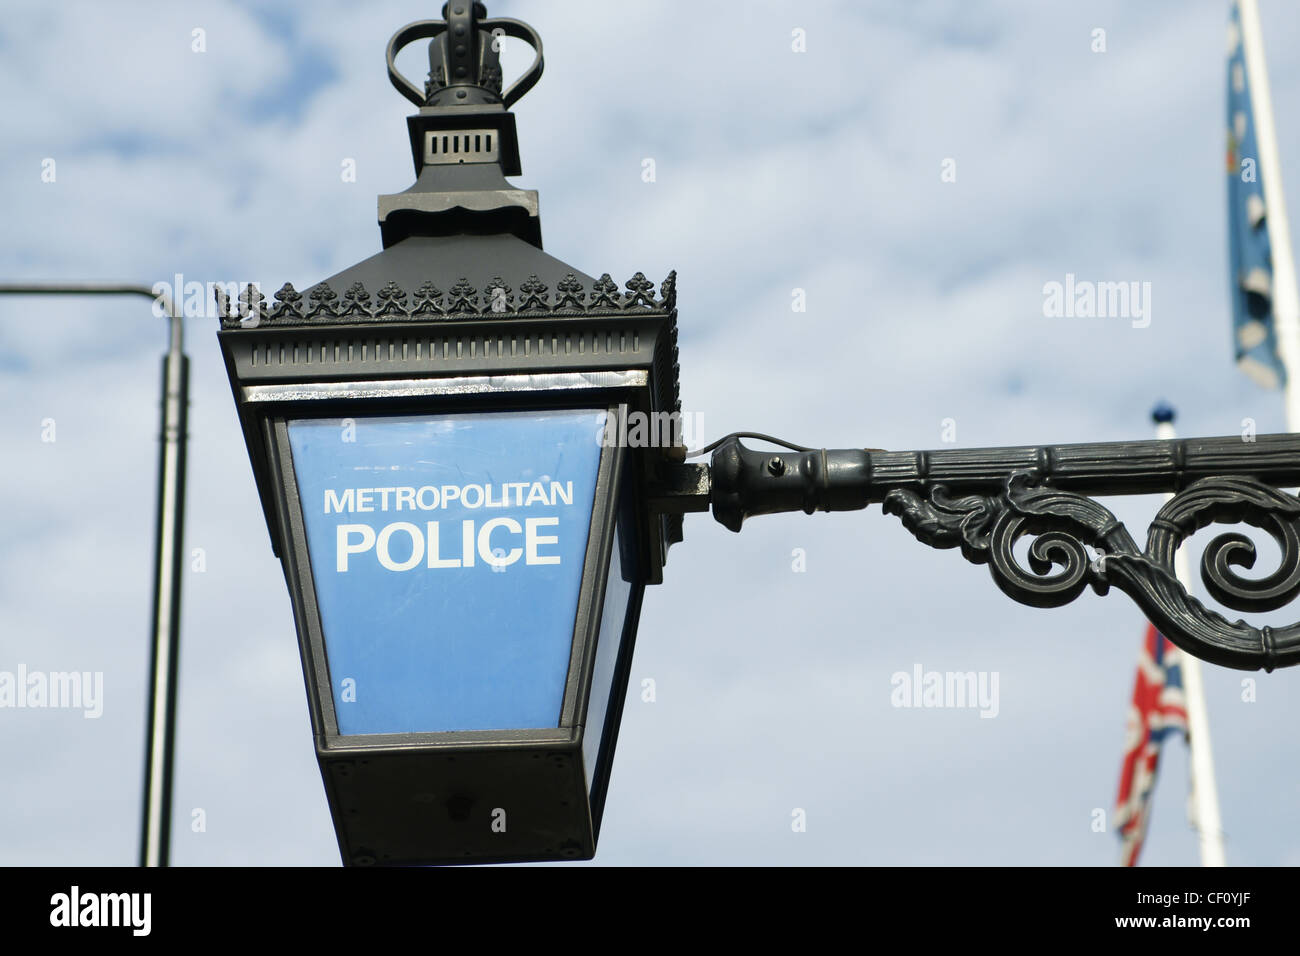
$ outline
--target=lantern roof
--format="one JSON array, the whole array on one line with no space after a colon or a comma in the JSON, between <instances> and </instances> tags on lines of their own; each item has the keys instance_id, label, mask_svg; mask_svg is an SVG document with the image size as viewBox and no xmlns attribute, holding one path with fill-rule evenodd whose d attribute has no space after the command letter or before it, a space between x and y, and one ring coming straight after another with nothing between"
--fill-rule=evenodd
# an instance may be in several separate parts
<instances>
[{"instance_id":1,"label":"lantern roof","mask_svg":"<svg viewBox=\"0 0 1300 956\"><path fill-rule=\"evenodd\" d=\"M357 282L376 295L390 283L414 293L428 283L434 288L449 292L454 288L461 289L460 299L493 288L505 291L505 297L498 296L498 313L511 301L523 301L530 293L559 291L580 285L586 290L595 287L597 280L543 251L540 247L507 232L483 235L411 236L326 279L324 283L341 296Z\"/></svg>"}]
</instances>

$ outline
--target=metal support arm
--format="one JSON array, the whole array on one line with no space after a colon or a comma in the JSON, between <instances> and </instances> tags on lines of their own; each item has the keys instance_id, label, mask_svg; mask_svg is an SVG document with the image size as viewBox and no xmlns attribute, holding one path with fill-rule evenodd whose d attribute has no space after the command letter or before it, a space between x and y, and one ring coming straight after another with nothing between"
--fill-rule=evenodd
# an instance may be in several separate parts
<instances>
[{"instance_id":1,"label":"metal support arm","mask_svg":"<svg viewBox=\"0 0 1300 956\"><path fill-rule=\"evenodd\" d=\"M1300 500L1278 489L1300 485L1300 435L1282 434L1245 441L1239 437L885 453L863 449L761 452L730 437L714 451L710 465L669 465L652 499L662 511L678 513L712 508L716 520L736 532L748 517L769 513L859 510L878 502L922 542L936 548L958 548L970 562L988 565L997 586L1020 604L1054 608L1071 602L1089 586L1100 595L1114 587L1128 594L1154 624L1180 648L1206 661L1242 670L1300 665L1300 624L1274 628L1231 622L1190 596L1177 579L1172 562L1181 542L1210 523L1250 524L1271 534L1282 552L1277 570L1263 578L1244 578L1235 569L1254 566L1256 549L1247 536L1230 531L1208 543L1200 567L1206 590L1221 604L1244 613L1280 609L1300 594ZM1151 524L1145 548L1139 548L1122 523L1090 496L1174 492ZM1012 552L1018 538L1032 537L1025 568Z\"/></svg>"}]
</instances>

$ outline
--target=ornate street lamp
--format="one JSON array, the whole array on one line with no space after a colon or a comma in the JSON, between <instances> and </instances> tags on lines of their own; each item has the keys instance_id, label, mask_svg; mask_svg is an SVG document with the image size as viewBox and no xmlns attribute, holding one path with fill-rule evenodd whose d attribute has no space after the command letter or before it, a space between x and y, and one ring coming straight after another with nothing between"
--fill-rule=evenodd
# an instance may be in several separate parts
<instances>
[{"instance_id":1,"label":"ornate street lamp","mask_svg":"<svg viewBox=\"0 0 1300 956\"><path fill-rule=\"evenodd\" d=\"M620 290L607 274L595 279L542 252L536 192L515 189L504 176L520 172L512 105L542 71L541 42L529 27L513 20L487 20L481 4L452 3L443 20L412 23L394 35L387 52L393 84L421 108L408 121L417 179L410 190L378 200L384 251L304 291L285 284L270 305L250 286L236 308L223 299L220 339L271 537L293 599L319 761L345 864L433 863L584 858L594 854L644 585L660 582L667 546L681 537L681 518L649 511L645 487L655 464L649 451L616 440L630 415L660 422L678 410L674 276L658 288L639 273ZM495 36L503 34L530 42L537 56L523 77L503 93ZM393 58L402 45L430 37L430 81L421 92L397 72Z\"/></svg>"},{"instance_id":2,"label":"ornate street lamp","mask_svg":"<svg viewBox=\"0 0 1300 956\"><path fill-rule=\"evenodd\" d=\"M575 859L594 855L644 586L660 582L668 545L680 540L684 513L707 510L734 532L754 514L856 510L878 501L922 541L989 566L996 584L1013 599L1039 607L1063 606L1087 589L1126 591L1168 638L1193 655L1231 667L1268 669L1300 662L1300 625L1277 630L1228 621L1187 595L1173 571L1174 552L1190 534L1214 521L1249 523L1270 532L1283 552L1280 567L1266 578L1243 579L1256 554L1247 537L1222 534L1206 548L1201 572L1210 595L1229 607L1252 612L1282 607L1300 592L1300 502L1277 488L1300 484L1300 439L1292 435L919 452L748 449L735 434L714 444L709 464L690 464L674 428L667 443L622 441L628 416L671 421L679 411L674 277L657 288L639 273L619 289L607 274L596 280L542 252L536 194L508 184L520 166L511 106L542 73L541 40L522 22L487 18L482 5L452 1L439 21L419 21L399 30L388 45L388 75L420 109L407 121L418 180L408 191L378 200L384 251L300 293L287 283L269 304L250 286L236 308L223 299L220 339L270 533L293 601L319 763L345 864ZM1160 512L1143 549L1093 496L1176 492ZM494 36L524 39L537 53L530 68L504 93ZM394 68L396 51L418 39L430 39L430 80L419 90ZM1013 549L1026 536L1034 538L1024 566Z\"/></svg>"}]
</instances>

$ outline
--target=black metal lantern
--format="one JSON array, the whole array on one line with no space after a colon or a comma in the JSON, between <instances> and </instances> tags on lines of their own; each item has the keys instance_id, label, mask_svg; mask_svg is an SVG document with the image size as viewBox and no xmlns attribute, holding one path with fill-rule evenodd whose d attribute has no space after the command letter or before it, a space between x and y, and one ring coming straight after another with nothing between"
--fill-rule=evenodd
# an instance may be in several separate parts
<instances>
[{"instance_id":1,"label":"black metal lantern","mask_svg":"<svg viewBox=\"0 0 1300 956\"><path fill-rule=\"evenodd\" d=\"M393 84L421 108L408 122L418 179L408 191L378 200L384 251L300 293L287 283L269 304L250 286L235 307L223 299L220 340L269 529L293 601L318 759L345 864L412 864L589 858L594 855L644 587L660 581L667 547L681 537L681 517L651 510L649 493L661 461L680 452L675 293L671 274L658 289L639 273L620 290L607 274L596 280L542 252L536 194L506 182L520 168L511 104L541 76L541 40L522 22L486 19L481 3L444 6L442 21L420 21L398 31L388 48ZM494 35L529 41L537 53L530 69L504 94ZM397 73L393 58L402 45L430 37L430 79L422 92ZM627 442L627 421L669 423L667 441Z\"/></svg>"}]
</instances>

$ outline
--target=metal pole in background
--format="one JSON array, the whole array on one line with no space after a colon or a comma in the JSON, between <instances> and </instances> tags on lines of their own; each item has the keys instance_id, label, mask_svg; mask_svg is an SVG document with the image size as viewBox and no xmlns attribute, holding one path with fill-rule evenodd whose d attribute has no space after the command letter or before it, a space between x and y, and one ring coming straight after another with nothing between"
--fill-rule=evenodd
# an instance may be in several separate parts
<instances>
[{"instance_id":1,"label":"metal pole in background","mask_svg":"<svg viewBox=\"0 0 1300 956\"><path fill-rule=\"evenodd\" d=\"M1187 713L1191 791L1188 802L1188 815L1198 836L1202 867L1221 867L1226 866L1223 835L1201 662L1192 654L1182 653L1180 659L1184 683L1184 694ZM1173 422L1175 414L1171 407L1161 403L1151 413L1160 440L1173 440L1176 436ZM1192 579L1187 548L1178 548L1174 558L1176 575L1186 590L1191 593ZM1166 502L1174 496L1166 495Z\"/></svg>"},{"instance_id":2,"label":"metal pole in background","mask_svg":"<svg viewBox=\"0 0 1300 956\"><path fill-rule=\"evenodd\" d=\"M188 357L184 354L182 318L168 296L143 286L101 283L49 284L0 284L0 295L139 295L164 304L169 323L168 349L162 360L161 424L156 535L150 697L147 720L140 866L168 866L169 856L171 801L173 778L184 506L185 489L188 393Z\"/></svg>"},{"instance_id":3,"label":"metal pole in background","mask_svg":"<svg viewBox=\"0 0 1300 956\"><path fill-rule=\"evenodd\" d=\"M162 415L158 489L152 665L140 866L168 866L179 649L179 620L182 566L188 394L188 358L183 352L182 317L170 309L168 351L162 362Z\"/></svg>"}]
</instances>

